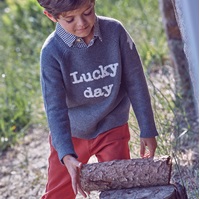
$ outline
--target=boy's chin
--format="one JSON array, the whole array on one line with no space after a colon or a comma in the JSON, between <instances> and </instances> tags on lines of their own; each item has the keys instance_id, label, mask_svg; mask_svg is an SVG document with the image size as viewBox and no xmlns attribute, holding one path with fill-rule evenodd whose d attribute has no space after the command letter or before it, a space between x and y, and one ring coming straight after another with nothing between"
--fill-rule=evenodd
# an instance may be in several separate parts
<instances>
[{"instance_id":1,"label":"boy's chin","mask_svg":"<svg viewBox=\"0 0 200 199\"><path fill-rule=\"evenodd\" d=\"M75 36L82 38L88 37L90 34L91 36L92 30L91 28L88 28L83 30L77 31L76 32Z\"/></svg>"}]
</instances>

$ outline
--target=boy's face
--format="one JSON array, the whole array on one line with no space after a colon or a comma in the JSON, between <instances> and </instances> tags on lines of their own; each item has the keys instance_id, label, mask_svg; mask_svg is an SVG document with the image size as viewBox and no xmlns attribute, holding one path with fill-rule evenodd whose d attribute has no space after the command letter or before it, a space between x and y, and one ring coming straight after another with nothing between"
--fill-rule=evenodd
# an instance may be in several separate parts
<instances>
[{"instance_id":1,"label":"boy's face","mask_svg":"<svg viewBox=\"0 0 200 199\"><path fill-rule=\"evenodd\" d=\"M56 20L52 15L51 16L48 12L44 11L44 14L53 21L56 22L56 21L68 32L78 37L80 37L84 39L87 44L92 38L93 36L93 29L96 18L94 7L94 3L92 3L89 1L87 1L87 3L79 8L75 10L69 11L59 16L60 17Z\"/></svg>"}]
</instances>

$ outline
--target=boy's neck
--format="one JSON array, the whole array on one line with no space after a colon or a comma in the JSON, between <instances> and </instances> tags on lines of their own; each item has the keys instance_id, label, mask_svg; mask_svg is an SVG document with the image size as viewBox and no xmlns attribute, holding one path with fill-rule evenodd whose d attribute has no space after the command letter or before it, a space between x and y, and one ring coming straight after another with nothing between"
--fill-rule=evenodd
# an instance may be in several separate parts
<instances>
[{"instance_id":1,"label":"boy's neck","mask_svg":"<svg viewBox=\"0 0 200 199\"><path fill-rule=\"evenodd\" d=\"M87 37L83 38L82 38L87 45L88 45L93 38L94 36L94 25L90 33Z\"/></svg>"}]
</instances>

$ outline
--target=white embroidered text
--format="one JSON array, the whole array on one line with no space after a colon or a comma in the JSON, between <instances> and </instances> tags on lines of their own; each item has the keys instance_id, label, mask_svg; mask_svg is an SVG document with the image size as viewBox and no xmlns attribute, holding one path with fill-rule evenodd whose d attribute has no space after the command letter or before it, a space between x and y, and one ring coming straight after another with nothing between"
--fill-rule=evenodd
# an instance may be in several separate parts
<instances>
[{"instance_id":1,"label":"white embroidered text","mask_svg":"<svg viewBox=\"0 0 200 199\"><path fill-rule=\"evenodd\" d=\"M93 90L92 89L91 87L87 87L87 88L84 92L84 96L87 98L102 97L100 96L108 97L111 93L113 85L112 83L111 85L105 86L102 88L97 88Z\"/></svg>"},{"instance_id":2,"label":"white embroidered text","mask_svg":"<svg viewBox=\"0 0 200 199\"><path fill-rule=\"evenodd\" d=\"M76 71L72 73L70 73L70 77L71 75L73 79L73 84L76 84L84 82L89 82L103 78L110 76L111 77L115 77L116 75L118 63L114 63L116 64L111 64L103 67L101 64L98 68L92 72L84 73L80 74Z\"/></svg>"}]
</instances>

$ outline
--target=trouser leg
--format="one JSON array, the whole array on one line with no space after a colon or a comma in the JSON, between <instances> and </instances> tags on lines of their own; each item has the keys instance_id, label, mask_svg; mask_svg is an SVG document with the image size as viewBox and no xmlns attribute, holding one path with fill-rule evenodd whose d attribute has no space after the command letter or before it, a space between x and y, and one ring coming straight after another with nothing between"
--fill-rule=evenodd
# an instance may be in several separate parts
<instances>
[{"instance_id":1,"label":"trouser leg","mask_svg":"<svg viewBox=\"0 0 200 199\"><path fill-rule=\"evenodd\" d=\"M96 138L91 140L85 140L77 138L72 138L75 150L78 156L78 160L84 164L87 163L91 155L96 155L99 162L112 160L119 159L130 159L130 155L128 143L130 139L129 129L127 123L125 125L112 129L100 135ZM71 183L71 179L69 174L65 166L61 164L56 151L52 145L50 140L50 147L51 151L49 159L48 182L46 188L46 192L41 199L75 199L75 195L72 188Z\"/></svg>"},{"instance_id":2,"label":"trouser leg","mask_svg":"<svg viewBox=\"0 0 200 199\"><path fill-rule=\"evenodd\" d=\"M75 199L75 195L72 188L71 183L71 179L69 174L65 166L61 163L59 159L56 151L52 145L51 140L50 138L50 150L51 148L49 159L48 177L48 181L46 187L46 192L43 196L42 199ZM75 150L78 156L78 160L83 163L87 163L88 160L90 156L87 150L87 140L84 140L73 138L73 143L75 147Z\"/></svg>"},{"instance_id":3,"label":"trouser leg","mask_svg":"<svg viewBox=\"0 0 200 199\"><path fill-rule=\"evenodd\" d=\"M94 144L95 148L94 148L96 156L99 162L108 161L119 159L130 159L130 152L128 143L130 139L130 135L129 131L128 124L125 124L125 125L112 129L102 134L95 140Z\"/></svg>"}]
</instances>

